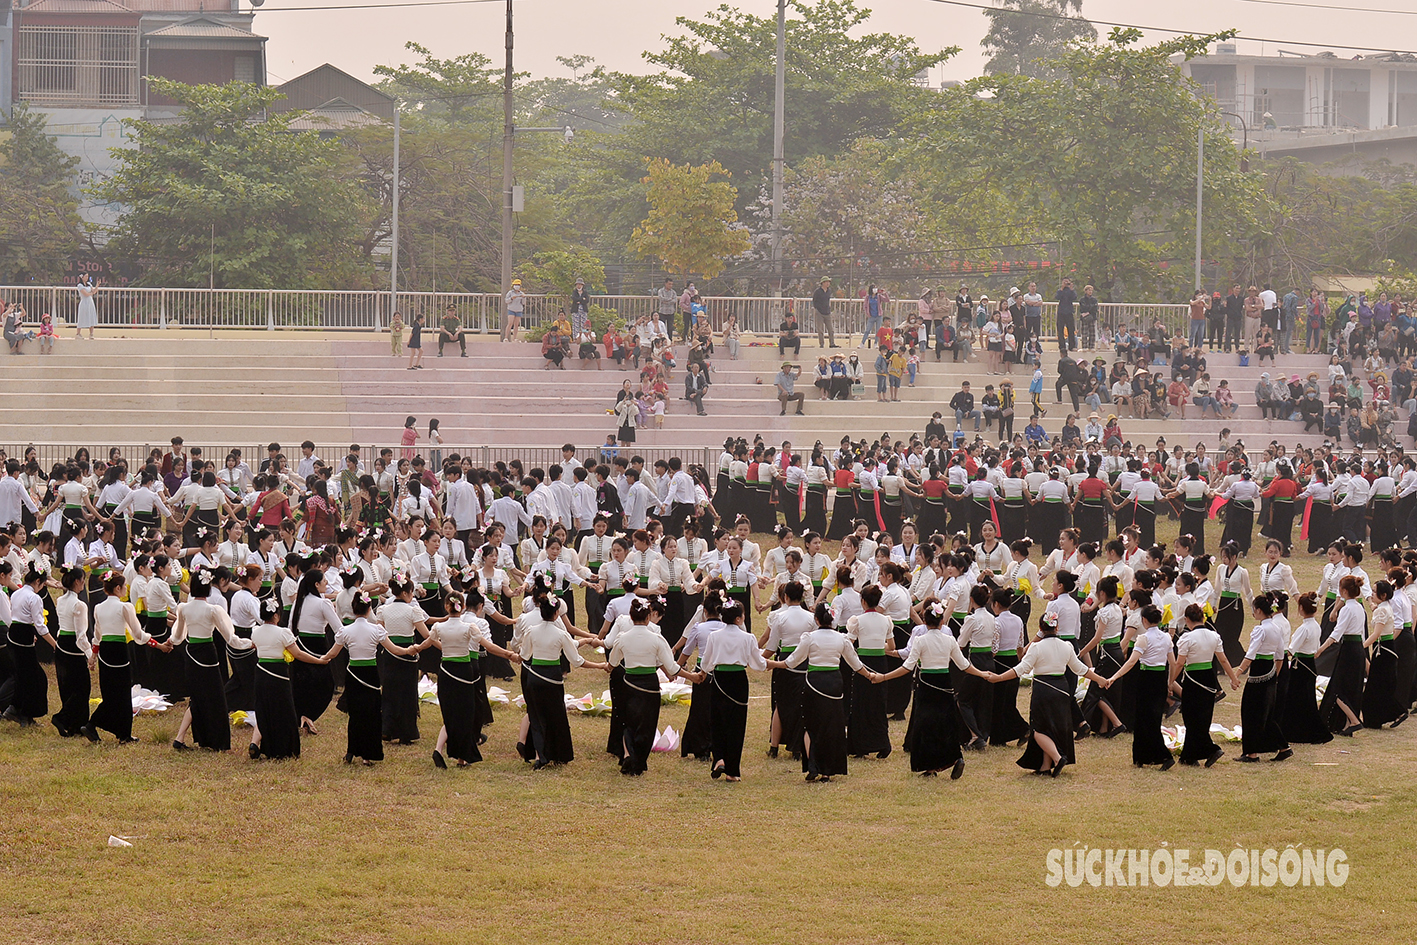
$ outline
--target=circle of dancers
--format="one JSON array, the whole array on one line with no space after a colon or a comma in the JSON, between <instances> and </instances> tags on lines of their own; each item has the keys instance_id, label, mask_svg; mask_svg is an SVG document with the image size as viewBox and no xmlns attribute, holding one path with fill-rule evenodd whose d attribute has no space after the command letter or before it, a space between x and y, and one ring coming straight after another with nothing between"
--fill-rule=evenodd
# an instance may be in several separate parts
<instances>
[{"instance_id":1,"label":"circle of dancers","mask_svg":"<svg viewBox=\"0 0 1417 945\"><path fill-rule=\"evenodd\" d=\"M451 455L435 475L404 460L374 469L332 495L328 470L290 474L277 451L254 477L234 453L221 474L198 458L188 473L172 454L131 473L119 458L96 473L85 455L35 485L12 459L0 484L0 625L0 702L4 719L28 727L47 716L59 736L133 743L133 685L185 702L172 749L232 750L232 711L252 716L250 758L296 758L332 706L348 716L345 763L376 764L388 745L421 741L420 677L436 676L439 716L431 762L439 768L479 763L493 716L487 681L519 678L525 706L514 749L535 771L575 759L565 681L578 668L608 673L611 711L605 748L627 776L646 772L658 736L662 679L682 678L694 687L679 753L705 761L712 779L740 781L750 699L765 695L771 708L766 753L792 755L809 783L847 775L851 759L891 756L890 721L903 721L911 771L960 778L968 753L1016 745L1021 769L1054 778L1078 760L1077 741L1130 734L1135 766L1214 765L1225 753L1210 737L1215 704L1241 688L1241 763L1291 758L1295 746L1402 724L1413 704L1417 552L1399 549L1396 508L1370 525L1379 568L1370 579L1361 540L1372 501L1400 505L1417 493L1417 473L1330 458L1301 474L1279 456L1258 472L1228 453L1221 464L1185 456L1175 469L1134 455L932 448L919 455L848 441L830 458L729 442L715 483L675 457L647 469L638 456L585 466L567 445L563 463L525 473L517 463L482 471ZM1328 557L1317 589L1301 594L1288 558L1295 505L1302 499L1311 547ZM1182 533L1172 551L1154 543L1156 517L1178 515ZM1220 504L1225 526L1215 556L1204 553L1206 524ZM1162 728L1178 711L1186 732L1179 757L1167 746ZM1247 568L1256 514L1263 520L1262 564ZM1018 707L1021 682L1030 683L1026 716ZM51 666L60 704L50 714Z\"/></svg>"}]
</instances>

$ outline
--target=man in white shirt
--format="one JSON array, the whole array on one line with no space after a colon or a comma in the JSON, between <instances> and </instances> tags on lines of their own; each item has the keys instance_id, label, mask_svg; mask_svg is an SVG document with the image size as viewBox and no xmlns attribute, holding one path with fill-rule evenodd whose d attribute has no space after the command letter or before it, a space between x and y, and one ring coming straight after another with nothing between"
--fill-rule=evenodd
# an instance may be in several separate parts
<instances>
[{"instance_id":1,"label":"man in white shirt","mask_svg":"<svg viewBox=\"0 0 1417 945\"><path fill-rule=\"evenodd\" d=\"M1340 525L1342 535L1350 541L1360 544L1366 540L1366 509L1370 494L1370 487L1366 478L1361 475L1351 475L1347 487L1347 497L1343 504L1343 519Z\"/></svg>"},{"instance_id":2,"label":"man in white shirt","mask_svg":"<svg viewBox=\"0 0 1417 945\"><path fill-rule=\"evenodd\" d=\"M550 468L546 487L550 495L555 514L555 521L563 525L569 534L574 535L575 530L574 517L574 499L571 488L562 478L563 472L559 464L553 464Z\"/></svg>"},{"instance_id":3,"label":"man in white shirt","mask_svg":"<svg viewBox=\"0 0 1417 945\"><path fill-rule=\"evenodd\" d=\"M314 472L317 459L314 455L315 445L313 441L307 440L301 443L302 458L297 465L296 473L302 483Z\"/></svg>"},{"instance_id":4,"label":"man in white shirt","mask_svg":"<svg viewBox=\"0 0 1417 945\"><path fill-rule=\"evenodd\" d=\"M596 489L588 482L589 472L585 467L578 465L574 471L575 485L571 487L573 502L573 514L575 523L576 545L579 546L579 538L590 534L597 509Z\"/></svg>"},{"instance_id":5,"label":"man in white shirt","mask_svg":"<svg viewBox=\"0 0 1417 945\"><path fill-rule=\"evenodd\" d=\"M490 520L504 526L509 543L514 543L524 531L529 530L531 525L531 517L524 506L513 496L514 488L509 484L503 484L501 491L501 495L490 504L488 515Z\"/></svg>"},{"instance_id":6,"label":"man in white shirt","mask_svg":"<svg viewBox=\"0 0 1417 945\"><path fill-rule=\"evenodd\" d=\"M38 516L38 508L31 495L23 486L18 477L21 467L19 461L13 459L6 462L5 469L6 474L0 481L0 529L21 521L23 508L28 508L34 515Z\"/></svg>"},{"instance_id":7,"label":"man in white shirt","mask_svg":"<svg viewBox=\"0 0 1417 945\"><path fill-rule=\"evenodd\" d=\"M696 506L696 488L693 478L683 470L681 457L675 456L668 459L669 478L667 492L662 507L667 519L665 523L665 534L677 538L681 536L685 520L692 515Z\"/></svg>"},{"instance_id":8,"label":"man in white shirt","mask_svg":"<svg viewBox=\"0 0 1417 945\"><path fill-rule=\"evenodd\" d=\"M449 482L445 491L443 507L444 514L454 520L458 539L465 543L469 534L478 528L481 511L481 504L475 487L463 477L461 469L455 466L450 466L448 472Z\"/></svg>"},{"instance_id":9,"label":"man in white shirt","mask_svg":"<svg viewBox=\"0 0 1417 945\"><path fill-rule=\"evenodd\" d=\"M582 463L575 458L575 446L569 443L562 446L563 459L561 464L562 472L562 480L570 487L574 488L576 480L574 470L582 467Z\"/></svg>"},{"instance_id":10,"label":"man in white shirt","mask_svg":"<svg viewBox=\"0 0 1417 945\"><path fill-rule=\"evenodd\" d=\"M648 510L657 506L657 500L653 491L640 480L639 473L633 469L628 469L626 475L631 484L624 503L626 528L632 532L636 530L645 528Z\"/></svg>"}]
</instances>

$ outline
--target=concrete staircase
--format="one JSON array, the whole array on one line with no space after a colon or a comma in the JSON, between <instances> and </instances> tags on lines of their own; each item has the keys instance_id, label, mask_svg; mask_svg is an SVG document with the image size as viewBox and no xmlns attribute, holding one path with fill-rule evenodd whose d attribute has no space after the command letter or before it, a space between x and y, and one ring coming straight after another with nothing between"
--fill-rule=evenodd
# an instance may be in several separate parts
<instances>
[{"instance_id":1,"label":"concrete staircase","mask_svg":"<svg viewBox=\"0 0 1417 945\"><path fill-rule=\"evenodd\" d=\"M569 441L589 449L616 429L610 410L622 380L639 376L602 359L603 370L584 370L573 357L564 370L543 371L539 346L470 339L467 359L451 348L439 359L434 339L425 343L425 371L411 371L389 352L387 336L358 333L108 329L95 342L61 339L56 355L6 356L0 391L13 408L0 418L0 443L12 450L29 442L80 445L164 444L175 434L192 443L239 445L277 440L288 446L308 437L321 444L397 444L406 415L416 416L422 434L430 417L439 417L447 449L469 446L546 447ZM704 418L681 399L683 367L675 370L665 428L638 430L637 445L648 448L716 447L728 436L762 434L770 443L788 439L805 450L816 438L833 445L842 435L903 438L922 430L934 410L943 411L962 380L969 380L977 395L1005 378L988 376L982 363L936 362L927 354L915 388L902 388L900 404L875 402L872 351L844 346L842 352L858 351L866 374L864 399L848 402L819 402L810 380L819 351L813 339L791 360L804 367L799 386L806 394L805 416L781 416L772 381L782 361L774 344L744 345L735 361L719 346ZM1252 389L1267 366L1238 367L1236 356L1217 353L1208 362L1213 384L1228 378L1241 409L1234 419L1199 421L1193 406L1188 420L1132 420L1125 407L1119 414L1126 437L1150 444L1162 435L1172 444L1214 443L1222 425L1254 449L1274 440L1317 444L1323 437L1303 434L1299 422L1261 420ZM1054 405L1056 352L1045 352L1045 429L1057 433L1068 410ZM1292 355L1281 359L1285 375L1325 370L1322 355ZM1012 377L1021 406L1014 431L1027 424L1027 373L1020 369Z\"/></svg>"}]
</instances>

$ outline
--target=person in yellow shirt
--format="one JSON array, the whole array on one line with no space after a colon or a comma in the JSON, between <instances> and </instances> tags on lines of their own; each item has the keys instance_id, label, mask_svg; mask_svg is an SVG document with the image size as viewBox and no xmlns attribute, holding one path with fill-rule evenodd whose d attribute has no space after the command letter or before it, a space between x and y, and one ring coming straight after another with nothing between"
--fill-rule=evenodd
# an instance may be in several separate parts
<instances>
[{"instance_id":1,"label":"person in yellow shirt","mask_svg":"<svg viewBox=\"0 0 1417 945\"><path fill-rule=\"evenodd\" d=\"M898 403L902 379L907 369L907 359L904 348L894 350L889 359L888 373L890 392L890 400Z\"/></svg>"}]
</instances>

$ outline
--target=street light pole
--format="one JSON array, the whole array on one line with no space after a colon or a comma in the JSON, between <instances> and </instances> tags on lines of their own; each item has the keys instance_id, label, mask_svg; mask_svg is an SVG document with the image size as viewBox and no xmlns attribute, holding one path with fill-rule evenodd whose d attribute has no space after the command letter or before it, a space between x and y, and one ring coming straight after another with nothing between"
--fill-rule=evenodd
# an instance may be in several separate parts
<instances>
[{"instance_id":1,"label":"street light pole","mask_svg":"<svg viewBox=\"0 0 1417 945\"><path fill-rule=\"evenodd\" d=\"M1196 180L1196 211L1195 234L1195 290L1202 289L1202 213L1203 196L1202 192L1204 159L1204 141L1205 133L1203 123L1198 130L1198 154Z\"/></svg>"},{"instance_id":2,"label":"street light pole","mask_svg":"<svg viewBox=\"0 0 1417 945\"><path fill-rule=\"evenodd\" d=\"M397 299L399 238L400 170L400 110L396 103L395 110L393 136L393 150L391 246L390 303L390 322L398 306ZM376 329L381 328L377 321L378 316L376 311Z\"/></svg>"},{"instance_id":3,"label":"street light pole","mask_svg":"<svg viewBox=\"0 0 1417 945\"><path fill-rule=\"evenodd\" d=\"M776 296L782 297L784 289L784 275L782 267L781 232L781 218L784 184L785 76L785 22L786 0L778 0L777 9L776 59L775 80L773 176L772 181L772 226L771 247L773 267L776 278Z\"/></svg>"},{"instance_id":4,"label":"street light pole","mask_svg":"<svg viewBox=\"0 0 1417 945\"><path fill-rule=\"evenodd\" d=\"M501 272L501 292L504 300L510 290L512 277L513 209L513 165L514 143L513 98L513 0L506 0L505 55L505 67L503 89L504 119L503 152Z\"/></svg>"}]
</instances>

